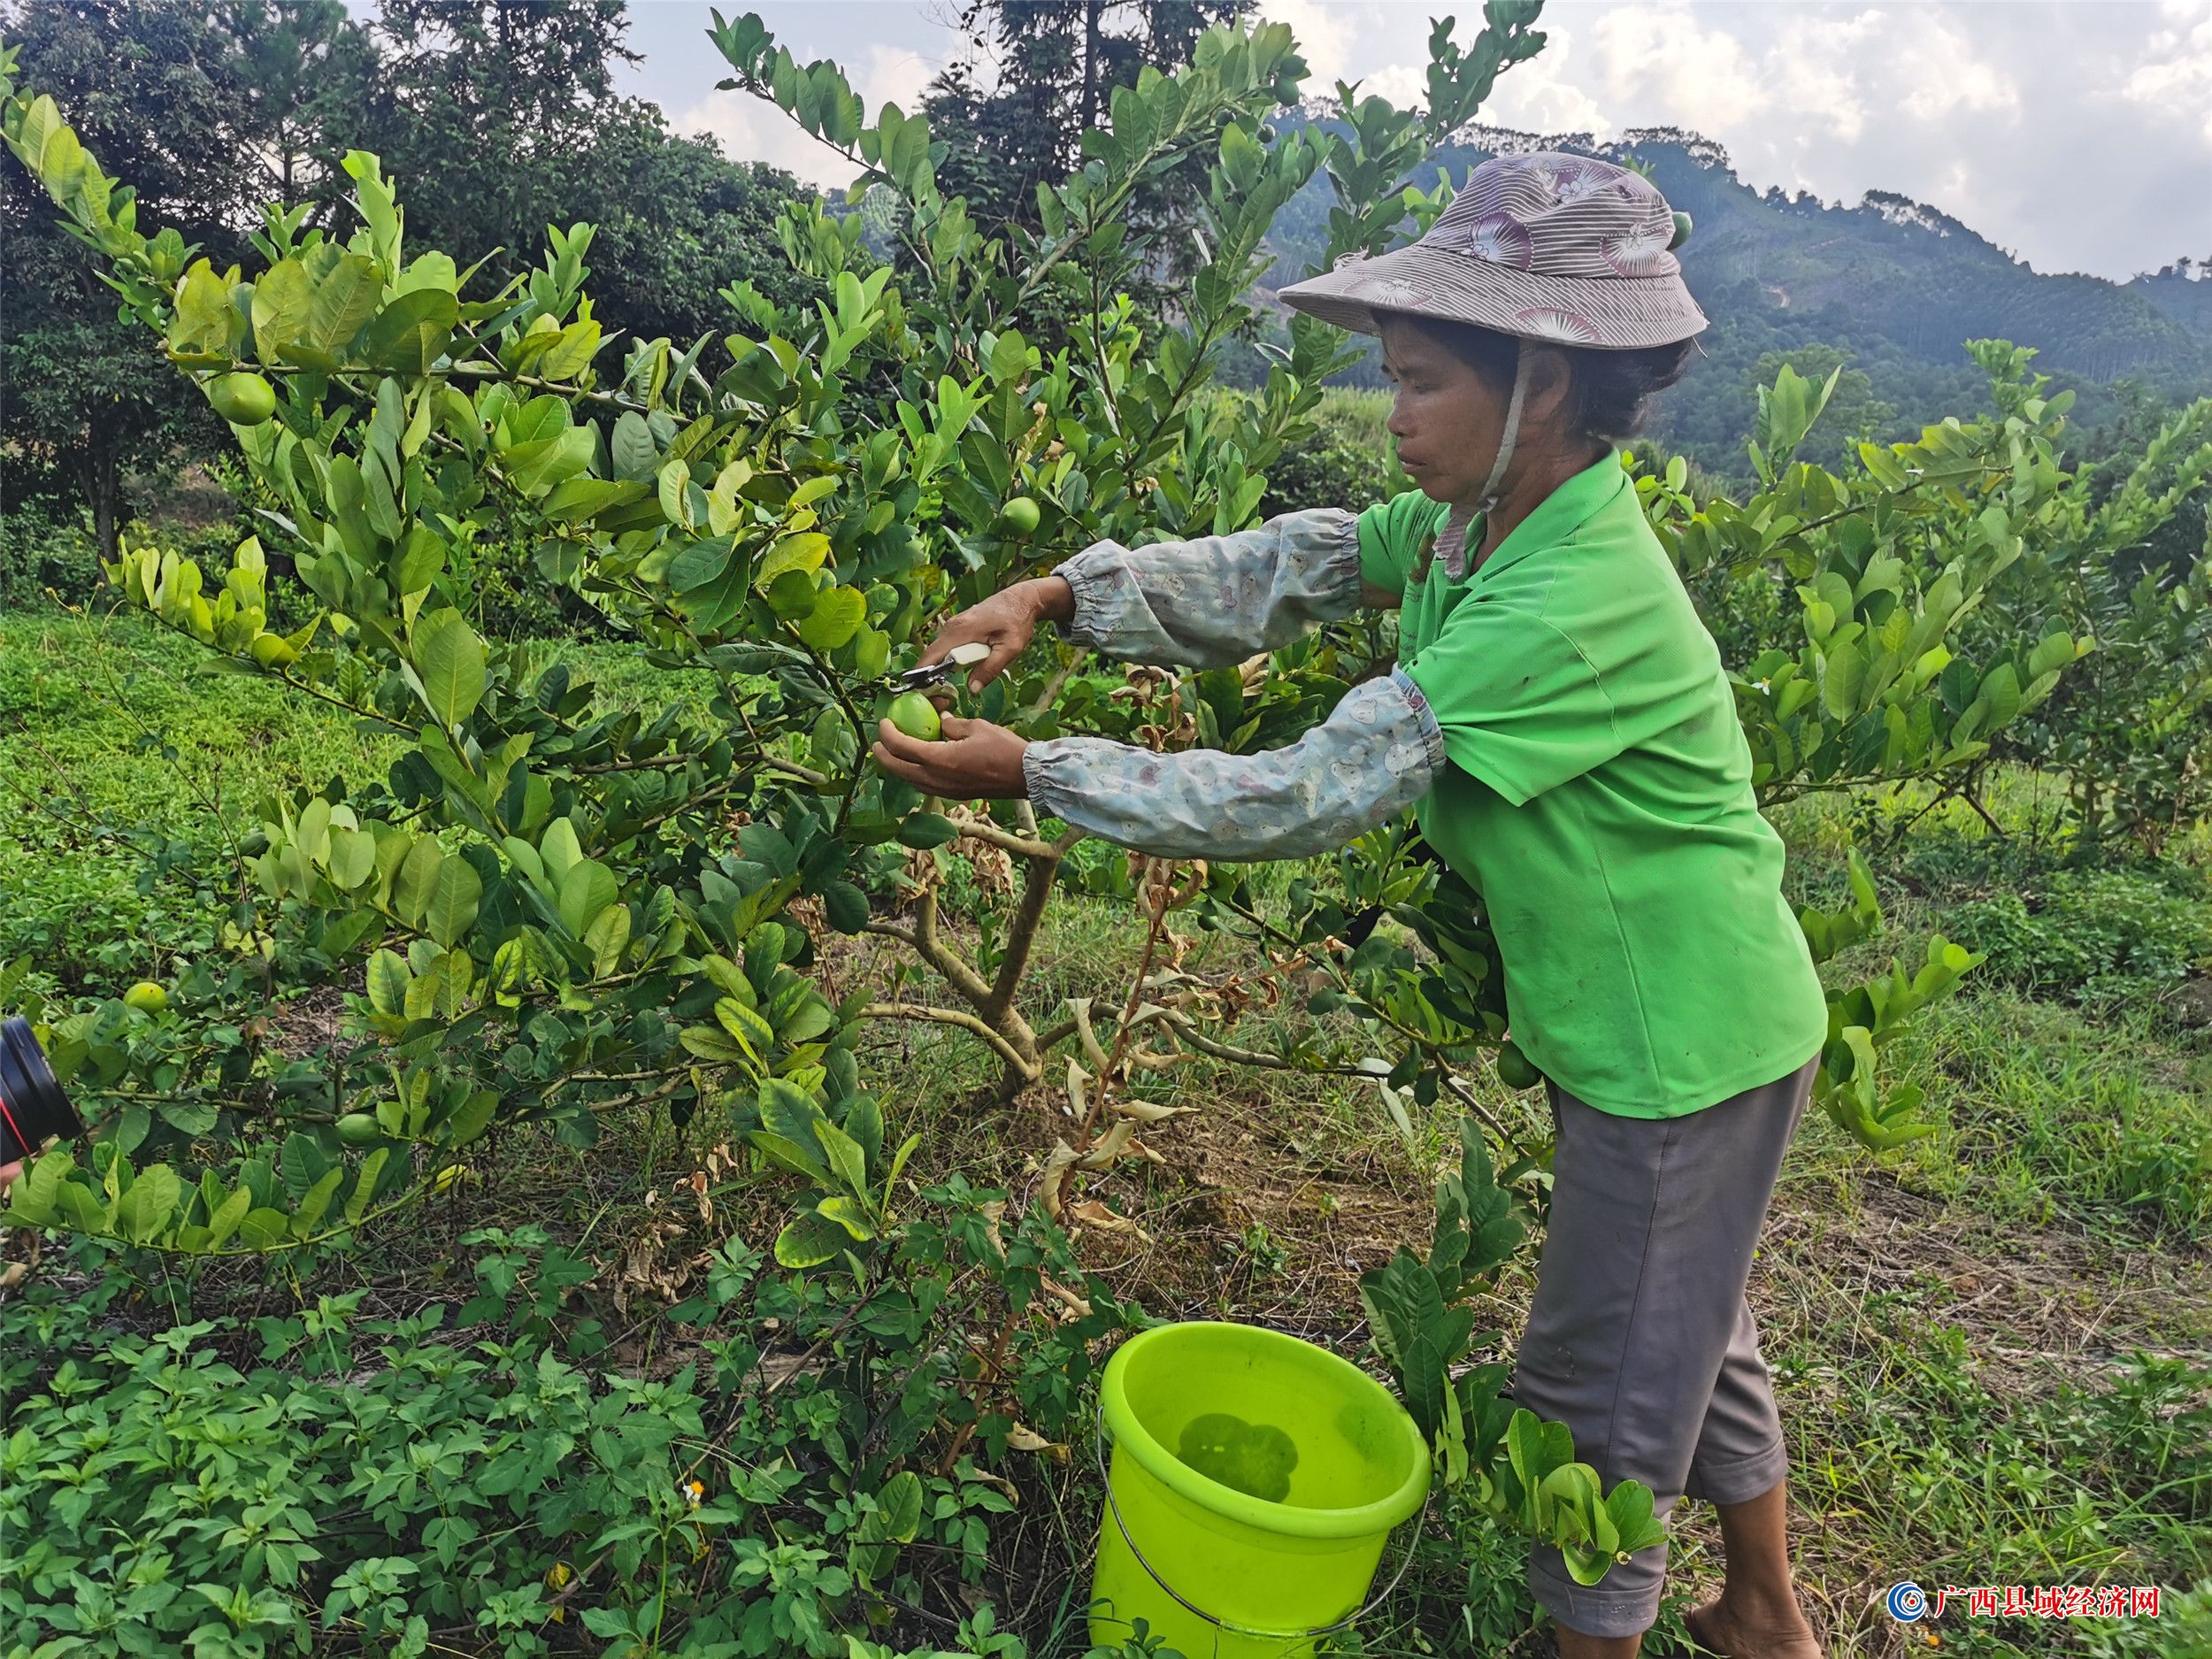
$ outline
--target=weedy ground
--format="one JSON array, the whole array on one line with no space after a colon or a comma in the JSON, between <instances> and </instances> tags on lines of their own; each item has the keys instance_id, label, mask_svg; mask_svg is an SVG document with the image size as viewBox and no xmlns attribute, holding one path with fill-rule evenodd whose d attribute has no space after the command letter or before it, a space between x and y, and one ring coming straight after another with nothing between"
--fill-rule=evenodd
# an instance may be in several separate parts
<instances>
[{"instance_id":1,"label":"weedy ground","mask_svg":"<svg viewBox=\"0 0 2212 1659\"><path fill-rule=\"evenodd\" d=\"M1991 948L1992 964L1893 1051L1901 1075L1925 1087L1937 1135L1876 1159L1814 1118L1792 1147L1750 1286L1789 1434L1801 1588L1833 1655L2168 1652L2154 1624L2095 1630L1948 1614L1937 1626L1900 1626L1882 1610L1888 1586L2188 1585L2212 1578L2212 1043L2205 1028L2212 833L2144 867L2109 849L2088 861L2054 828L2057 789L2033 778L1994 776L1983 797L1997 828L1956 803L1916 818L1927 798L1798 803L1778 813L1802 895L1837 891L1847 829L1876 852L1889 924L1846 968L1919 957L1936 930ZM204 658L135 623L43 614L0 618L0 963L31 953L52 989L104 995L208 950L235 882L212 825L239 828L263 788L381 769L377 742L255 680L207 675ZM1153 1316L1248 1318L1355 1352L1365 1340L1356 1279L1398 1245L1425 1240L1431 1181L1453 1131L1442 1111L1395 1127L1366 1085L1228 1067L1199 1058L1148 1082L1153 1098L1194 1108L1151 1137L1163 1162L1125 1164L1094 1191L1143 1230L1088 1240L1091 1264ZM588 1156L529 1136L503 1144L484 1174L347 1268L394 1308L441 1294L442 1263L472 1227L533 1219L603 1265L587 1295L609 1314L615 1362L663 1373L683 1359L653 1346L651 1309L703 1244L669 1194L703 1159L711 1130L626 1121ZM1025 1191L1064 1120L1051 1088L999 1107L990 1057L960 1037L896 1025L872 1033L863 1062L895 1122L925 1135L922 1167ZM1371 1654L1547 1654L1519 1582L1519 1547L1491 1533L1430 1528L1400 1589L1363 1635ZM1087 1447L1040 1455L1022 1483L1041 1497L1010 1536L999 1597L1011 1627L1043 1628L1079 1594L1097 1516ZM1117 1005L1141 951L1143 927L1129 907L1067 895L1054 906L1030 995L1041 1012L1082 993ZM1716 1587L1721 1565L1712 1512L1693 1503L1678 1515L1669 1604L1648 1652L1681 1646L1680 1607ZM665 697L665 680L617 649L565 647L619 699ZM275 1011L303 1051L334 1032L339 1001L325 992ZM1485 1106L1517 1134L1544 1133L1542 1100L1480 1078ZM1233 941L1194 933L1183 965L1202 975L1250 966ZM764 1236L777 1209L771 1194L723 1209L715 1227ZM1534 1263L1501 1285L1493 1324L1517 1328ZM1270 1023L1307 1018L1282 1006L1249 1014L1239 1040L1263 1048ZM830 968L845 979L876 971L868 951L841 946ZM2105 883L2053 928L2091 879Z\"/></svg>"}]
</instances>

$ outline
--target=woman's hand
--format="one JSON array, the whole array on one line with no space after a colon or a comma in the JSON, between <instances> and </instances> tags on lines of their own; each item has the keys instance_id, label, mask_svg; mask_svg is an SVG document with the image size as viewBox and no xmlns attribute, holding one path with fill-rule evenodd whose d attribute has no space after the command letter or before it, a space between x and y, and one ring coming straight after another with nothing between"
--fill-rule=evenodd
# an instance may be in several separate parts
<instances>
[{"instance_id":1,"label":"woman's hand","mask_svg":"<svg viewBox=\"0 0 2212 1659\"><path fill-rule=\"evenodd\" d=\"M977 641L988 646L991 654L971 671L970 691L979 693L1026 649L1040 621L1068 622L1074 618L1073 591L1064 578L1049 576L1019 582L946 620L916 664L926 667L941 661L955 646Z\"/></svg>"},{"instance_id":2,"label":"woman's hand","mask_svg":"<svg viewBox=\"0 0 2212 1659\"><path fill-rule=\"evenodd\" d=\"M1027 742L1010 731L992 723L942 715L941 741L920 741L901 733L887 718L879 722L879 740L873 747L874 758L887 772L915 785L932 795L956 799L1025 798L1028 791L1023 765ZM976 615L987 607L980 606L964 615Z\"/></svg>"}]
</instances>

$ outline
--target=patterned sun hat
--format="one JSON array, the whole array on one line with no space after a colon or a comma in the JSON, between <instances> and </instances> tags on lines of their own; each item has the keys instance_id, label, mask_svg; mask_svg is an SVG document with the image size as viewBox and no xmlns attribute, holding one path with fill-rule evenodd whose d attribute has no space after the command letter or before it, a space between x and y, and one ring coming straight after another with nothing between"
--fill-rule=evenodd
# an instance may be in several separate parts
<instances>
[{"instance_id":1,"label":"patterned sun hat","mask_svg":"<svg viewBox=\"0 0 2212 1659\"><path fill-rule=\"evenodd\" d=\"M1676 234L1675 218L1659 190L1639 173L1601 160L1553 151L1497 157L1481 164L1420 241L1374 257L1348 256L1331 272L1279 289L1281 300L1336 326L1369 334L1380 333L1379 313L1400 312L1474 324L1508 335L1603 349L1638 349L1686 340L1708 326L1670 249Z\"/></svg>"}]
</instances>

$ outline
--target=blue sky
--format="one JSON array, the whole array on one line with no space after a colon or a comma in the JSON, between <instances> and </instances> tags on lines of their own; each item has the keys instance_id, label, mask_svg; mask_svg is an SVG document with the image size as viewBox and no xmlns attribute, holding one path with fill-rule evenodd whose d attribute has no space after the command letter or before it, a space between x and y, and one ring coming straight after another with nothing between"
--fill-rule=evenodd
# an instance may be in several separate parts
<instances>
[{"instance_id":1,"label":"blue sky","mask_svg":"<svg viewBox=\"0 0 2212 1659\"><path fill-rule=\"evenodd\" d=\"M1899 190L1954 215L2044 271L2084 271L2120 280L2185 255L2212 258L2212 0L1555 0L1546 8L1547 51L1505 76L1483 115L1505 126L1609 136L1639 125L1686 125L1724 144L1747 181L1855 204L1867 188ZM680 129L716 134L731 155L772 161L826 188L848 182L835 159L767 104L713 88L727 69L705 37L710 7L686 0L632 0L631 42L646 58L629 76L629 89L657 101ZM967 47L954 27L959 0L772 0L749 7L801 58L836 58L872 107L887 97L911 109L931 77ZM1342 78L1409 101L1420 88L1430 17L1456 12L1465 39L1479 19L1479 0L1453 5L1392 0L1263 0L1261 13L1293 25L1321 92Z\"/></svg>"}]
</instances>

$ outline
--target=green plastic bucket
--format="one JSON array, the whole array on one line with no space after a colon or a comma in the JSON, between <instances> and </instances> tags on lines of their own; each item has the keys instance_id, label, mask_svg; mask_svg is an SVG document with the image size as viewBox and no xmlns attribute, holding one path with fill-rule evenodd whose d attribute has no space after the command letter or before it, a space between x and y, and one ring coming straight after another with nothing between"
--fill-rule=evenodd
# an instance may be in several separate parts
<instances>
[{"instance_id":1,"label":"green plastic bucket","mask_svg":"<svg viewBox=\"0 0 2212 1659\"><path fill-rule=\"evenodd\" d=\"M1390 1531L1421 1509L1430 1484L1430 1454L1416 1425L1391 1393L1343 1358L1291 1336L1235 1323L1200 1322L1161 1325L1131 1339L1111 1358L1102 1377L1102 1425L1112 1447L1089 1626L1094 1644L1118 1645L1139 1620L1189 1659L1285 1659L1314 1652L1316 1640L1362 1611Z\"/></svg>"}]
</instances>

